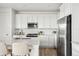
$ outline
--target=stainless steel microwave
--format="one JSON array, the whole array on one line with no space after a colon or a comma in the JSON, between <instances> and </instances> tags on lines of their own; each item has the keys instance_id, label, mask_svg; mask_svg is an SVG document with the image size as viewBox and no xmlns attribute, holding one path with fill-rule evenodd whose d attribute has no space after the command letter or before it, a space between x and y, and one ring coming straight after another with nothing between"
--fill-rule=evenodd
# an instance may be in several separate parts
<instances>
[{"instance_id":1,"label":"stainless steel microwave","mask_svg":"<svg viewBox=\"0 0 79 59\"><path fill-rule=\"evenodd\" d=\"M38 28L38 23L29 23L27 24L28 28Z\"/></svg>"}]
</instances>

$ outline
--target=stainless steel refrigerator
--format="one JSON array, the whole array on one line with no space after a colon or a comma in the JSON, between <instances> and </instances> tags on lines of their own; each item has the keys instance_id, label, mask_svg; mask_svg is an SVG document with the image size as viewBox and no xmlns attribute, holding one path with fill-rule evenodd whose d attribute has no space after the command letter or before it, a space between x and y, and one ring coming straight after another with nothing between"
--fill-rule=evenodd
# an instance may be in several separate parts
<instances>
[{"instance_id":1,"label":"stainless steel refrigerator","mask_svg":"<svg viewBox=\"0 0 79 59\"><path fill-rule=\"evenodd\" d=\"M60 56L71 56L72 54L72 47L71 40L72 42L71 33L71 15L67 15L69 16L66 16L62 18L57 21L58 25L58 30L57 43L57 55Z\"/></svg>"}]
</instances>

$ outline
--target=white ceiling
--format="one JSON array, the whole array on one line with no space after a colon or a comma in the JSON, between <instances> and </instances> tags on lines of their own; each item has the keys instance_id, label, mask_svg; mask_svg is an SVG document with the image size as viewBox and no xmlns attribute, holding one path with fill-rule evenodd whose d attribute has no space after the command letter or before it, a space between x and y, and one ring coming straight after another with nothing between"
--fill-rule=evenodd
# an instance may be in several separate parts
<instances>
[{"instance_id":1,"label":"white ceiling","mask_svg":"<svg viewBox=\"0 0 79 59\"><path fill-rule=\"evenodd\" d=\"M60 3L0 3L0 7L3 8L12 8L18 11L35 11L33 12L38 11L39 12L43 11L44 13L44 11L48 12L57 11L58 10L60 5L62 4Z\"/></svg>"}]
</instances>

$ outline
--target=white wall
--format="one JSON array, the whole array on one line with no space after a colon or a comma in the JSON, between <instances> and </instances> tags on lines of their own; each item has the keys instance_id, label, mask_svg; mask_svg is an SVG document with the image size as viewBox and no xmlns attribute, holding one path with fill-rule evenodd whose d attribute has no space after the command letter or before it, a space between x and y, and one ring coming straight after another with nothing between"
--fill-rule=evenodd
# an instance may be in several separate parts
<instances>
[{"instance_id":1,"label":"white wall","mask_svg":"<svg viewBox=\"0 0 79 59\"><path fill-rule=\"evenodd\" d=\"M72 15L72 40L74 41L78 41L79 43L79 4L78 3L74 3L73 5L72 3L72 9L71 7Z\"/></svg>"},{"instance_id":2,"label":"white wall","mask_svg":"<svg viewBox=\"0 0 79 59\"><path fill-rule=\"evenodd\" d=\"M75 56L79 56L79 48L78 50L79 46L79 3L73 3L71 4L71 8L72 20L72 55Z\"/></svg>"},{"instance_id":3,"label":"white wall","mask_svg":"<svg viewBox=\"0 0 79 59\"><path fill-rule=\"evenodd\" d=\"M11 30L11 26L10 21L11 23L10 16L10 9L4 8L0 8L0 40L5 41L6 40L10 40L11 32L10 28Z\"/></svg>"},{"instance_id":4,"label":"white wall","mask_svg":"<svg viewBox=\"0 0 79 59\"><path fill-rule=\"evenodd\" d=\"M11 43L12 39L12 38L13 26L12 28L13 24L13 20L14 16L13 18L13 13L11 8L0 8L0 40L8 44Z\"/></svg>"},{"instance_id":5,"label":"white wall","mask_svg":"<svg viewBox=\"0 0 79 59\"><path fill-rule=\"evenodd\" d=\"M11 18L11 22L12 26L11 25L12 32L12 36L15 32L16 24L16 11L13 9L11 9L11 16L10 14Z\"/></svg>"}]
</instances>

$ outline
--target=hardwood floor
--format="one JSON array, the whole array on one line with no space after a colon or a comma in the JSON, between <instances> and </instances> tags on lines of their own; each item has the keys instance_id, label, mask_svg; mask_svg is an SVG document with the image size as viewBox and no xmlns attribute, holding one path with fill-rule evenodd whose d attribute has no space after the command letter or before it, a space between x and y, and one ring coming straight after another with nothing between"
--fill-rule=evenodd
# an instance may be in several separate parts
<instances>
[{"instance_id":1,"label":"hardwood floor","mask_svg":"<svg viewBox=\"0 0 79 59\"><path fill-rule=\"evenodd\" d=\"M52 48L40 48L39 51L39 55L42 56L57 56L57 54L56 49Z\"/></svg>"}]
</instances>

